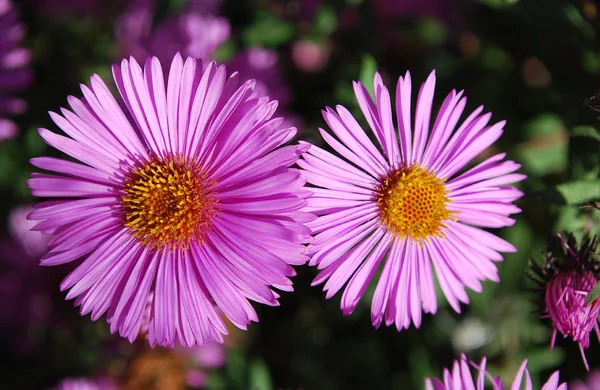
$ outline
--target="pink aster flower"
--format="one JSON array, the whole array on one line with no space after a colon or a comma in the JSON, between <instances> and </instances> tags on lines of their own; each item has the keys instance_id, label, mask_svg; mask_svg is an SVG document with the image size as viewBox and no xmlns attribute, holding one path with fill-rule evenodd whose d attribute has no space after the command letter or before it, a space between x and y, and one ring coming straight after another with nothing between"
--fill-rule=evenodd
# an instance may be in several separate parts
<instances>
[{"instance_id":1,"label":"pink aster flower","mask_svg":"<svg viewBox=\"0 0 600 390\"><path fill-rule=\"evenodd\" d=\"M0 140L14 137L17 133L17 128L16 124L5 117L6 115L22 113L25 109L26 105L24 101L13 96L14 93L25 88L29 83L31 79L31 73L26 67L30 59L30 54L28 50L21 47L21 43L25 33L25 29L18 19L18 14L10 0L0 0Z\"/></svg>"},{"instance_id":2,"label":"pink aster flower","mask_svg":"<svg viewBox=\"0 0 600 390\"><path fill-rule=\"evenodd\" d=\"M452 91L445 99L431 128L430 123L435 80L433 71L418 93L414 122L411 122L411 80L409 72L397 82L396 97L397 129L393 120L390 96L378 73L374 79L375 103L363 85L354 82L356 98L377 143L372 141L347 109L341 106L326 109L322 114L334 135L320 128L323 138L340 156L334 155L312 144L299 163L304 177L315 186L306 210L319 215L318 219L308 224L316 236L310 246L312 257L309 264L321 270L312 285L325 282L326 297L330 298L346 285L341 301L341 308L346 316L352 313L378 270L382 268L372 301L371 314L373 326L396 324L397 329L408 328L412 322L420 327L422 312L437 313L437 303L434 285L434 270L443 292L454 310L460 312L459 302L468 303L465 286L480 293L482 280L499 281L495 263L503 259L500 253L516 251L513 245L480 228L498 228L512 225L515 221L508 216L521 210L511 203L522 196L522 192L507 185L524 179L525 175L513 173L521 166L511 161L503 161L505 154L497 154L461 173L466 164L494 143L502 135L504 122L488 125L491 115L482 113L481 106L457 126L466 103L463 93Z\"/></svg>"},{"instance_id":3,"label":"pink aster flower","mask_svg":"<svg viewBox=\"0 0 600 390\"><path fill-rule=\"evenodd\" d=\"M310 239L310 230L303 224L314 217L302 210L310 193L303 190L304 181L297 170L289 168L307 146L281 146L295 135L296 129L281 127L282 118L271 118L278 104L254 93L254 80L239 85L237 74L227 77L225 67L210 63L204 69L200 61L175 55L166 82L158 58L147 59L143 69L132 59L112 68L115 82L130 116L124 113L102 80L95 74L91 79L91 86L81 86L85 99L68 98L71 110L61 109L62 115L51 113L53 119L67 137L40 128L40 133L45 142L82 162L78 163L51 157L33 158L32 164L55 174L34 173L28 183L34 196L60 198L38 204L29 218L42 221L35 229L56 235L49 245L49 252L41 260L42 265L56 265L82 259L81 263L61 284L61 290L70 289L66 299L75 298L82 315L90 313L93 321L106 313L111 330L133 341L139 333L148 297L152 294L147 336L152 345L172 346L177 342L186 347L222 340L222 335L227 333L220 311L236 326L243 329L258 317L249 300L275 306L279 296L271 287L292 292L293 265L303 264L308 259L303 243Z\"/></svg>"},{"instance_id":4,"label":"pink aster flower","mask_svg":"<svg viewBox=\"0 0 600 390\"><path fill-rule=\"evenodd\" d=\"M544 263L541 267L534 262L530 262L531 271L529 276L538 284L540 293L544 296L542 313L542 318L549 318L552 322L551 349L555 344L558 331L565 337L570 337L578 344L585 367L589 372L589 367L584 351L590 344L589 335L594 330L600 341L600 329L598 323L598 317L600 313L600 301L596 299L587 303L587 296L598 282L600 266L593 255L596 251L598 246L598 239L586 239L579 245L573 235L569 235L566 242L559 233L553 240L548 241L544 255Z\"/></svg>"},{"instance_id":5,"label":"pink aster flower","mask_svg":"<svg viewBox=\"0 0 600 390\"><path fill-rule=\"evenodd\" d=\"M503 380L499 377L494 378L485 370L486 366L486 358L484 357L478 367L471 362L474 367L478 368L478 374L476 382L474 382L465 354L462 354L460 360L455 360L451 371L444 368L443 377L443 381L436 378L432 379L426 378L426 390L462 390L466 389L481 390L486 389L485 383L487 378L492 385L491 389L496 390L501 390L505 388ZM532 390L532 385L531 378L526 366L528 360L524 360L519 369L512 383L510 388L516 390L520 389L525 378L525 390ZM550 377L540 390L567 390L567 383L559 384L559 372L555 371Z\"/></svg>"}]
</instances>

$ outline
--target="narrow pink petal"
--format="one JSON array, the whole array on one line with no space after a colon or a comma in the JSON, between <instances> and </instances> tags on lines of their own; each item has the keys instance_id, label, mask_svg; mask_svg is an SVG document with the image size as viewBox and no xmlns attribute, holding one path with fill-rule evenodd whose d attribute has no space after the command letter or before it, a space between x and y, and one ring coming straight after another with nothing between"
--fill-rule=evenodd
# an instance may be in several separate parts
<instances>
[{"instance_id":1,"label":"narrow pink petal","mask_svg":"<svg viewBox=\"0 0 600 390\"><path fill-rule=\"evenodd\" d=\"M412 151L412 138L411 115L412 83L410 73L407 71L404 77L399 78L396 89L396 113L399 131L400 146L403 164L407 166L413 164Z\"/></svg>"},{"instance_id":2,"label":"narrow pink petal","mask_svg":"<svg viewBox=\"0 0 600 390\"><path fill-rule=\"evenodd\" d=\"M423 156L428 139L430 120L436 81L436 76L435 71L432 71L425 82L421 87L417 98L415 120L414 137L412 155L414 161L422 161Z\"/></svg>"}]
</instances>

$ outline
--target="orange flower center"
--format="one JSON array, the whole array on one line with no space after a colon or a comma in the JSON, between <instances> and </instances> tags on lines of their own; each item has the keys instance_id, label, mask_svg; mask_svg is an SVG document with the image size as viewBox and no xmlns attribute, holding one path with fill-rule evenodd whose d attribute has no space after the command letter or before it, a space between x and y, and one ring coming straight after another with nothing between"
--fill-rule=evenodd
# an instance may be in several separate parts
<instances>
[{"instance_id":1,"label":"orange flower center","mask_svg":"<svg viewBox=\"0 0 600 390\"><path fill-rule=\"evenodd\" d=\"M429 237L440 237L444 235L443 230L447 227L443 222L457 219L453 216L457 213L449 210L447 206L450 201L447 197L448 191L443 181L430 172L416 164L408 167L401 168L391 173L381 181L381 185L377 189L377 201L381 217L388 229L403 238L409 237L422 243L428 241Z\"/></svg>"},{"instance_id":2,"label":"orange flower center","mask_svg":"<svg viewBox=\"0 0 600 390\"><path fill-rule=\"evenodd\" d=\"M178 156L162 158L153 157L150 161L131 171L125 181L125 187L121 202L124 212L125 225L131 229L133 235L144 244L156 249L171 248L187 249L192 241L201 242L207 230L211 225L211 220L215 213L216 200L212 196L211 189L216 182L208 180L207 176L198 165Z\"/></svg>"}]
</instances>

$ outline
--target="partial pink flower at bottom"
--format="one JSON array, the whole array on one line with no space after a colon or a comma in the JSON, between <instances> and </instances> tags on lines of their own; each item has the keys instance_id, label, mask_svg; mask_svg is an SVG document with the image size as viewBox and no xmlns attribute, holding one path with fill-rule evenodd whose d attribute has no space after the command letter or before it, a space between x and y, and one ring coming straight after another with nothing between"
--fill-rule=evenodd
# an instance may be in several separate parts
<instances>
[{"instance_id":1,"label":"partial pink flower at bottom","mask_svg":"<svg viewBox=\"0 0 600 390\"><path fill-rule=\"evenodd\" d=\"M498 376L492 377L486 370L486 363L487 359L484 357L478 366L471 362L467 361L466 355L462 354L460 360L455 360L451 371L445 368L441 380L436 378L431 379L427 378L425 384L426 390L483 390L490 387L486 387L486 378L491 385L492 390L501 390L510 385ZM526 367L528 360L524 360L510 386L511 390L520 390L524 379L525 385L525 390L532 390L532 384L530 375ZM567 390L567 383L559 384L559 372L555 371L550 377L540 390ZM478 374L475 382L469 366L470 365L478 369Z\"/></svg>"},{"instance_id":2,"label":"partial pink flower at bottom","mask_svg":"<svg viewBox=\"0 0 600 390\"><path fill-rule=\"evenodd\" d=\"M600 389L600 369L596 369L589 374L585 382L578 380L571 383L569 387L570 390L595 390Z\"/></svg>"},{"instance_id":3,"label":"partial pink flower at bottom","mask_svg":"<svg viewBox=\"0 0 600 390\"><path fill-rule=\"evenodd\" d=\"M540 292L544 295L543 301L542 318L549 318L552 322L551 349L554 345L558 331L565 337L571 337L579 346L585 367L589 372L589 367L584 351L590 344L589 335L594 330L600 341L600 330L598 324L598 317L600 313L600 301L596 299L590 302L587 301L588 295L598 282L598 272L600 265L591 254L596 252L598 242L596 238L583 240L580 246L571 234L565 241L560 235L547 243L545 252L543 256L544 264L540 266L530 261L531 272L529 277L538 284Z\"/></svg>"},{"instance_id":4,"label":"partial pink flower at bottom","mask_svg":"<svg viewBox=\"0 0 600 390\"><path fill-rule=\"evenodd\" d=\"M98 378L78 377L76 378L67 378L62 380L53 390L116 390L117 388L111 381L105 378Z\"/></svg>"}]
</instances>

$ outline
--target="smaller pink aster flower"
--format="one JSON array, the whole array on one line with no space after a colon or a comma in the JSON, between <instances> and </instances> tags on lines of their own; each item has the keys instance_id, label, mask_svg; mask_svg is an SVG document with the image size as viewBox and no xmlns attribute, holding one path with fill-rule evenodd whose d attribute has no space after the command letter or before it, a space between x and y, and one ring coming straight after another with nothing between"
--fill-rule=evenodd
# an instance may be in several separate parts
<instances>
[{"instance_id":1,"label":"smaller pink aster flower","mask_svg":"<svg viewBox=\"0 0 600 390\"><path fill-rule=\"evenodd\" d=\"M371 321L375 327L394 324L398 330L422 324L422 312L436 314L438 305L435 289L434 276L452 308L460 313L460 303L469 303L466 287L479 293L485 280L499 281L496 262L504 260L501 253L517 251L514 246L484 229L510 226L516 221L509 216L521 211L512 203L522 196L522 192L510 185L524 179L524 175L515 172L521 165L505 159L506 153L497 154L468 169L467 164L491 146L503 133L504 122L489 124L491 115L479 107L459 123L467 102L462 92L451 91L436 114L432 111L435 86L435 71L419 88L414 111L413 86L409 72L397 82L395 105L378 72L373 79L374 101L361 83L354 83L355 96L368 125L366 131L348 110L341 105L323 110L323 116L331 131L320 129L322 137L335 154L311 144L298 163L307 182L314 186L306 211L316 214L319 218L307 224L315 236L309 247L312 254L309 264L320 270L312 285L324 283L327 300L343 289L340 306L345 316L355 310L370 285L376 283L371 306Z\"/></svg>"},{"instance_id":2,"label":"smaller pink aster flower","mask_svg":"<svg viewBox=\"0 0 600 390\"><path fill-rule=\"evenodd\" d=\"M589 372L589 366L584 352L589 346L589 335L594 330L600 341L600 330L598 324L598 317L600 313L600 301L596 299L591 302L587 302L587 296L598 282L600 266L593 256L599 243L596 238L583 240L579 246L573 235L569 235L566 242L559 233L556 238L546 243L546 251L543 255L543 266L530 262L531 271L529 275L533 281L539 285L541 291L544 295L543 312L542 318L549 318L552 322L551 348L554 347L557 333L560 332L565 338L570 337L578 344L586 368Z\"/></svg>"},{"instance_id":3,"label":"smaller pink aster flower","mask_svg":"<svg viewBox=\"0 0 600 390\"><path fill-rule=\"evenodd\" d=\"M472 362L468 362L465 355L463 353L460 360L455 360L451 371L444 368L443 376L443 380L426 378L426 390L483 390L490 387L485 387L486 377L492 385L491 389L496 390L503 390L505 387L503 380L498 376L494 378L485 370L486 366L486 358L484 357L478 367ZM525 390L532 390L532 385L531 378L526 366L528 360L524 360L519 369L511 385L511 390L516 390L520 389L524 378L525 380ZM555 371L550 377L540 390L567 390L566 383L559 384L559 372ZM476 382L473 381L473 377L470 370L469 365L475 366L478 370L478 374Z\"/></svg>"},{"instance_id":4,"label":"smaller pink aster flower","mask_svg":"<svg viewBox=\"0 0 600 390\"><path fill-rule=\"evenodd\" d=\"M17 134L17 128L16 124L5 117L5 115L16 114L20 114L24 112L26 105L24 101L13 96L14 92L24 89L30 83L31 77L31 73L26 67L30 59L30 51L21 47L21 42L25 34L25 30L23 26L19 21L19 16L17 11L10 0L0 0L0 140L11 138Z\"/></svg>"}]
</instances>

